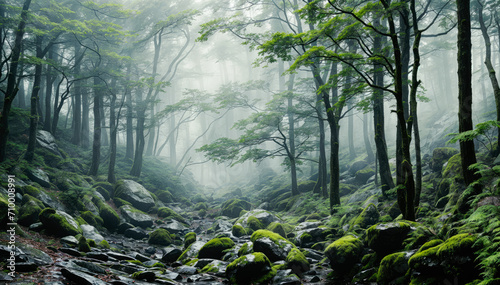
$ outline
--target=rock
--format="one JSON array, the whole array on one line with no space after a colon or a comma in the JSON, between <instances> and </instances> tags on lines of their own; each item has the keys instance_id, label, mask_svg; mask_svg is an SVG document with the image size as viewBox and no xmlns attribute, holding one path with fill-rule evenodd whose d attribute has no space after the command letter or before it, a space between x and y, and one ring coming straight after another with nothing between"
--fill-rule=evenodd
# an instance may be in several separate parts
<instances>
[{"instance_id":1,"label":"rock","mask_svg":"<svg viewBox=\"0 0 500 285\"><path fill-rule=\"evenodd\" d=\"M125 220L135 226L146 228L151 227L153 224L153 220L150 216L143 212L129 205L126 205L119 208Z\"/></svg>"},{"instance_id":2,"label":"rock","mask_svg":"<svg viewBox=\"0 0 500 285\"><path fill-rule=\"evenodd\" d=\"M106 253L108 256L114 258L118 260L136 260L132 256L123 254L110 251Z\"/></svg>"},{"instance_id":3,"label":"rock","mask_svg":"<svg viewBox=\"0 0 500 285\"><path fill-rule=\"evenodd\" d=\"M188 247L181 255L178 259L178 260L182 262L191 258L195 257L199 251L203 246L205 243L200 241L196 241L191 244Z\"/></svg>"},{"instance_id":4,"label":"rock","mask_svg":"<svg viewBox=\"0 0 500 285\"><path fill-rule=\"evenodd\" d=\"M218 233L220 232L227 233L231 232L232 228L232 223L222 219L217 219L212 225L210 229L207 230L207 233Z\"/></svg>"},{"instance_id":5,"label":"rock","mask_svg":"<svg viewBox=\"0 0 500 285\"><path fill-rule=\"evenodd\" d=\"M325 254L328 258L330 262L331 268L340 273L344 273L349 272L353 268L354 264L358 262L362 256L363 248L363 242L358 238L351 235L347 235L330 244L325 250Z\"/></svg>"},{"instance_id":6,"label":"rock","mask_svg":"<svg viewBox=\"0 0 500 285\"><path fill-rule=\"evenodd\" d=\"M247 234L246 230L243 228L241 224L237 223L238 224L233 225L231 231L232 235L236 237L241 237Z\"/></svg>"},{"instance_id":7,"label":"rock","mask_svg":"<svg viewBox=\"0 0 500 285\"><path fill-rule=\"evenodd\" d=\"M235 244L231 239L222 237L224 238L215 238L209 241L202 247L198 253L198 257L201 258L206 258L221 259L224 254L224 252L222 251L233 248Z\"/></svg>"},{"instance_id":8,"label":"rock","mask_svg":"<svg viewBox=\"0 0 500 285\"><path fill-rule=\"evenodd\" d=\"M252 220L252 218L257 220L262 224L262 228L266 228L268 226L273 222L281 222L283 221L271 213L265 210L261 209L256 209L246 213L241 217L237 221L242 224L243 227L249 227L248 222L249 224L249 219Z\"/></svg>"},{"instance_id":9,"label":"rock","mask_svg":"<svg viewBox=\"0 0 500 285\"><path fill-rule=\"evenodd\" d=\"M107 254L99 252L90 252L86 254L86 257L93 259L94 259L106 262L109 258Z\"/></svg>"},{"instance_id":10,"label":"rock","mask_svg":"<svg viewBox=\"0 0 500 285\"><path fill-rule=\"evenodd\" d=\"M82 231L77 222L68 214L64 212L56 210L52 208L46 208L40 213L39 218L45 227L51 234L62 237L69 235L76 235L81 233Z\"/></svg>"},{"instance_id":11,"label":"rock","mask_svg":"<svg viewBox=\"0 0 500 285\"><path fill-rule=\"evenodd\" d=\"M104 285L107 283L103 281L88 274L74 270L64 268L60 270L62 274L65 277L69 280L76 283L76 284L87 285Z\"/></svg>"},{"instance_id":12,"label":"rock","mask_svg":"<svg viewBox=\"0 0 500 285\"><path fill-rule=\"evenodd\" d=\"M33 169L30 168L26 170L26 173L29 179L39 184L43 187L47 187L47 188L51 186L49 177L48 176L46 172L39 168Z\"/></svg>"},{"instance_id":13,"label":"rock","mask_svg":"<svg viewBox=\"0 0 500 285\"><path fill-rule=\"evenodd\" d=\"M78 240L73 236L66 236L60 239L61 242L66 244L70 246L76 246L78 244Z\"/></svg>"},{"instance_id":14,"label":"rock","mask_svg":"<svg viewBox=\"0 0 500 285\"><path fill-rule=\"evenodd\" d=\"M370 167L366 167L360 170L355 173L355 178L354 180L355 184L360 185L364 185L368 180L370 178L375 175L375 171Z\"/></svg>"},{"instance_id":15,"label":"rock","mask_svg":"<svg viewBox=\"0 0 500 285\"><path fill-rule=\"evenodd\" d=\"M197 273L198 271L198 269L196 267L183 265L184 266L177 267L175 270L177 273L185 275L193 275Z\"/></svg>"},{"instance_id":16,"label":"rock","mask_svg":"<svg viewBox=\"0 0 500 285\"><path fill-rule=\"evenodd\" d=\"M166 230L171 233L176 234L187 231L188 228L181 223L176 220L170 220L168 223L164 224L163 223L160 227Z\"/></svg>"},{"instance_id":17,"label":"rock","mask_svg":"<svg viewBox=\"0 0 500 285\"><path fill-rule=\"evenodd\" d=\"M68 254L72 256L79 257L81 256L81 254L78 250L71 248L66 248L62 247L64 248L59 248L59 252L60 251L64 253Z\"/></svg>"},{"instance_id":18,"label":"rock","mask_svg":"<svg viewBox=\"0 0 500 285\"><path fill-rule=\"evenodd\" d=\"M441 173L444 164L453 156L459 153L457 149L449 147L438 147L433 150L432 158L430 164L432 171L437 173Z\"/></svg>"},{"instance_id":19,"label":"rock","mask_svg":"<svg viewBox=\"0 0 500 285\"><path fill-rule=\"evenodd\" d=\"M97 230L94 226L84 224L79 227L82 229L82 234L85 238L93 240L97 243L99 243L104 240L104 238Z\"/></svg>"},{"instance_id":20,"label":"rock","mask_svg":"<svg viewBox=\"0 0 500 285\"><path fill-rule=\"evenodd\" d=\"M63 158L63 156L59 150L54 137L51 133L43 130L39 130L37 131L36 140L37 142L41 147L46 149L52 153L62 158Z\"/></svg>"},{"instance_id":21,"label":"rock","mask_svg":"<svg viewBox=\"0 0 500 285\"><path fill-rule=\"evenodd\" d=\"M162 257L161 259L163 262L170 263L174 262L181 256L182 252L180 249L173 247L162 248Z\"/></svg>"},{"instance_id":22,"label":"rock","mask_svg":"<svg viewBox=\"0 0 500 285\"><path fill-rule=\"evenodd\" d=\"M191 244L196 241L196 237L197 237L195 232L188 232L184 237L184 249L185 249Z\"/></svg>"},{"instance_id":23,"label":"rock","mask_svg":"<svg viewBox=\"0 0 500 285\"><path fill-rule=\"evenodd\" d=\"M121 234L123 234L127 229L134 228L134 225L131 224L127 222L119 224L118 229L117 227L117 232Z\"/></svg>"},{"instance_id":24,"label":"rock","mask_svg":"<svg viewBox=\"0 0 500 285\"><path fill-rule=\"evenodd\" d=\"M402 248L402 244L411 230L411 226L405 222L391 222L393 223L379 224L375 225L371 227L366 230L366 240L369 247L375 251L383 256L389 253L393 252Z\"/></svg>"},{"instance_id":25,"label":"rock","mask_svg":"<svg viewBox=\"0 0 500 285\"><path fill-rule=\"evenodd\" d=\"M202 266L201 272L204 273L209 273L214 274L218 276L224 277L225 276L226 268L229 263L227 262L222 261L218 260L211 260L211 262L210 262L203 267Z\"/></svg>"},{"instance_id":26,"label":"rock","mask_svg":"<svg viewBox=\"0 0 500 285\"><path fill-rule=\"evenodd\" d=\"M156 205L155 204L154 200L149 191L140 184L132 180L122 180L117 182L114 190L115 196L129 202L136 208L143 211L147 211Z\"/></svg>"},{"instance_id":27,"label":"rock","mask_svg":"<svg viewBox=\"0 0 500 285\"><path fill-rule=\"evenodd\" d=\"M308 248L310 247L317 242L321 242L323 234L323 229L319 228L309 228L311 229L300 230L302 231L297 231L296 234L294 241L295 244L300 246L304 248Z\"/></svg>"},{"instance_id":28,"label":"rock","mask_svg":"<svg viewBox=\"0 0 500 285\"><path fill-rule=\"evenodd\" d=\"M298 249L296 248L292 248L294 249L291 249L285 261L288 268L292 270L295 274L299 276L303 276L305 272L309 271L310 269L310 265L303 253Z\"/></svg>"},{"instance_id":29,"label":"rock","mask_svg":"<svg viewBox=\"0 0 500 285\"><path fill-rule=\"evenodd\" d=\"M107 271L103 268L95 263L82 260L73 260L70 262L72 262L77 265L88 270L93 273L98 274L107 274Z\"/></svg>"},{"instance_id":30,"label":"rock","mask_svg":"<svg viewBox=\"0 0 500 285\"><path fill-rule=\"evenodd\" d=\"M150 271L140 271L132 274L132 278L136 280L144 280L148 282L152 282L155 281L156 277L155 273Z\"/></svg>"},{"instance_id":31,"label":"rock","mask_svg":"<svg viewBox=\"0 0 500 285\"><path fill-rule=\"evenodd\" d=\"M257 230L252 234L251 239L253 243L253 250L256 252L263 252L272 262L279 260L285 260L289 253L291 249L296 247L293 244L278 234L272 232L267 230Z\"/></svg>"},{"instance_id":32,"label":"rock","mask_svg":"<svg viewBox=\"0 0 500 285\"><path fill-rule=\"evenodd\" d=\"M350 166L349 170L349 174L352 176L353 176L359 171L367 167L368 165L368 163L366 161L362 160L358 161L356 161Z\"/></svg>"},{"instance_id":33,"label":"rock","mask_svg":"<svg viewBox=\"0 0 500 285\"><path fill-rule=\"evenodd\" d=\"M229 279L232 284L254 284L265 283L273 278L276 274L276 270L272 268L272 264L271 263L265 254L258 252L254 252L256 253L248 254L238 258L229 264L226 268L226 275Z\"/></svg>"},{"instance_id":34,"label":"rock","mask_svg":"<svg viewBox=\"0 0 500 285\"><path fill-rule=\"evenodd\" d=\"M96 203L96 204L99 209L99 215L102 219L105 227L108 229L115 229L120 223L120 219L118 215L114 209L106 203L102 201L99 199L93 199L93 202Z\"/></svg>"},{"instance_id":35,"label":"rock","mask_svg":"<svg viewBox=\"0 0 500 285\"><path fill-rule=\"evenodd\" d=\"M377 223L380 217L380 215L375 205L371 203L370 203L357 218L356 218L351 227L351 230L362 228L360 229L364 229Z\"/></svg>"},{"instance_id":36,"label":"rock","mask_svg":"<svg viewBox=\"0 0 500 285\"><path fill-rule=\"evenodd\" d=\"M125 237L133 238L133 239L137 240L141 240L148 237L148 235L143 229L137 227L126 229L124 233Z\"/></svg>"},{"instance_id":37,"label":"rock","mask_svg":"<svg viewBox=\"0 0 500 285\"><path fill-rule=\"evenodd\" d=\"M167 219L172 219L182 223L187 224L186 220L181 216L174 210L168 207L163 207L159 208L157 213L158 217Z\"/></svg>"},{"instance_id":38,"label":"rock","mask_svg":"<svg viewBox=\"0 0 500 285\"><path fill-rule=\"evenodd\" d=\"M169 231L163 228L159 228L152 232L149 237L148 242L150 244L162 245L167 246L171 244L173 242L171 237Z\"/></svg>"},{"instance_id":39,"label":"rock","mask_svg":"<svg viewBox=\"0 0 500 285\"><path fill-rule=\"evenodd\" d=\"M272 280L272 284L281 285L298 285L302 284L301 280L295 275L291 269L286 269L288 270L279 270Z\"/></svg>"},{"instance_id":40,"label":"rock","mask_svg":"<svg viewBox=\"0 0 500 285\"><path fill-rule=\"evenodd\" d=\"M36 223L34 223L29 226L29 230L32 231L39 232L43 230L43 224L40 222Z\"/></svg>"},{"instance_id":41,"label":"rock","mask_svg":"<svg viewBox=\"0 0 500 285\"><path fill-rule=\"evenodd\" d=\"M40 213L45 207L43 203L38 199L25 193L22 200L22 205L19 210L19 216L18 223L24 226L28 226L39 221L38 217Z\"/></svg>"},{"instance_id":42,"label":"rock","mask_svg":"<svg viewBox=\"0 0 500 285\"><path fill-rule=\"evenodd\" d=\"M404 278L408 270L408 261L411 256L416 252L414 251L407 252L399 252L387 255L381 260L377 276L377 284L385 285L386 284L406 284L410 282Z\"/></svg>"},{"instance_id":43,"label":"rock","mask_svg":"<svg viewBox=\"0 0 500 285\"><path fill-rule=\"evenodd\" d=\"M242 210L250 210L252 204L244 200L238 199L234 198L236 199L232 199L225 202L221 205L222 215L227 216L231 218L235 218L239 217Z\"/></svg>"}]
</instances>

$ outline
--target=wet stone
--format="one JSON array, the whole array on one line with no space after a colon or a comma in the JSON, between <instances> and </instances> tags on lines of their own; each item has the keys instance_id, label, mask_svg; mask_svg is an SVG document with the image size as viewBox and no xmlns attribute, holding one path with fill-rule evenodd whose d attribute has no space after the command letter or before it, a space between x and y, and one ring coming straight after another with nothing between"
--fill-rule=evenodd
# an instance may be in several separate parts
<instances>
[{"instance_id":1,"label":"wet stone","mask_svg":"<svg viewBox=\"0 0 500 285\"><path fill-rule=\"evenodd\" d=\"M71 248L61 248L58 250L64 253L68 254L72 256L79 257L81 256L81 254L78 250Z\"/></svg>"},{"instance_id":2,"label":"wet stone","mask_svg":"<svg viewBox=\"0 0 500 285\"><path fill-rule=\"evenodd\" d=\"M61 271L64 277L65 277L69 280L75 282L76 284L89 285L104 285L107 283L103 281L88 274L74 270L63 268Z\"/></svg>"},{"instance_id":3,"label":"wet stone","mask_svg":"<svg viewBox=\"0 0 500 285\"><path fill-rule=\"evenodd\" d=\"M175 270L177 273L185 275L193 275L197 273L197 268L192 266L183 266L185 265L178 267Z\"/></svg>"}]
</instances>

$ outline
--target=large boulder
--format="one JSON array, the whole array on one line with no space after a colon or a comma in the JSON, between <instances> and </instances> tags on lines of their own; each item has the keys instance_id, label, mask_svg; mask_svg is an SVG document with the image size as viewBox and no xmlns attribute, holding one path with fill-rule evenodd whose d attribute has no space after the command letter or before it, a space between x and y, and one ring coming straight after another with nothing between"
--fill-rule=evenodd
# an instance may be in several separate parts
<instances>
[{"instance_id":1,"label":"large boulder","mask_svg":"<svg viewBox=\"0 0 500 285\"><path fill-rule=\"evenodd\" d=\"M19 211L20 215L18 221L18 223L24 226L28 226L34 223L39 221L39 215L41 211L45 208L44 204L38 199L30 195L26 194L23 196L22 205Z\"/></svg>"},{"instance_id":2,"label":"large boulder","mask_svg":"<svg viewBox=\"0 0 500 285\"><path fill-rule=\"evenodd\" d=\"M441 173L444 164L453 156L459 153L457 149L449 147L438 147L433 150L432 158L430 164L431 169L435 172L440 173Z\"/></svg>"},{"instance_id":3,"label":"large boulder","mask_svg":"<svg viewBox=\"0 0 500 285\"><path fill-rule=\"evenodd\" d=\"M238 222L244 227L250 227L249 224L252 220L258 220L258 221L262 226L262 228L266 228L268 226L273 222L281 222L283 221L271 213L265 210L261 209L255 209L253 210L248 212L243 215L239 218L237 222ZM253 229L256 230L258 229Z\"/></svg>"},{"instance_id":4,"label":"large boulder","mask_svg":"<svg viewBox=\"0 0 500 285\"><path fill-rule=\"evenodd\" d=\"M328 246L325 250L325 254L330 262L331 268L340 273L347 272L352 269L353 265L359 261L362 255L363 251L363 242L358 238L351 235L347 235L335 241Z\"/></svg>"},{"instance_id":5,"label":"large boulder","mask_svg":"<svg viewBox=\"0 0 500 285\"><path fill-rule=\"evenodd\" d=\"M261 252L265 254L271 261L285 260L289 253L296 246L278 234L272 232L267 230L257 230L252 234L251 239L253 243L253 248L255 252Z\"/></svg>"},{"instance_id":6,"label":"large boulder","mask_svg":"<svg viewBox=\"0 0 500 285\"><path fill-rule=\"evenodd\" d=\"M136 208L143 211L148 211L155 206L155 202L150 192L140 184L132 180L122 180L116 183L114 191L115 197L122 199L129 202Z\"/></svg>"},{"instance_id":7,"label":"large boulder","mask_svg":"<svg viewBox=\"0 0 500 285\"><path fill-rule=\"evenodd\" d=\"M40 220L49 233L60 237L64 237L64 236L81 234L82 231L77 222L68 214L64 212L56 210L52 208L46 208L40 212L39 217Z\"/></svg>"},{"instance_id":8,"label":"large boulder","mask_svg":"<svg viewBox=\"0 0 500 285\"><path fill-rule=\"evenodd\" d=\"M229 279L232 284L239 284L243 285L250 284L266 284L270 280L276 275L276 270L272 268L272 264L266 256L265 254L258 252L254 252L256 253L248 254L238 258L229 264L226 268L226 275Z\"/></svg>"},{"instance_id":9,"label":"large boulder","mask_svg":"<svg viewBox=\"0 0 500 285\"><path fill-rule=\"evenodd\" d=\"M36 141L40 146L41 147L62 158L63 158L63 156L59 150L54 137L51 133L43 130L38 130L37 133L36 137Z\"/></svg>"},{"instance_id":10,"label":"large boulder","mask_svg":"<svg viewBox=\"0 0 500 285\"><path fill-rule=\"evenodd\" d=\"M146 228L150 227L153 225L153 221L152 217L145 213L129 205L126 205L119 208L125 220L135 226Z\"/></svg>"},{"instance_id":11,"label":"large boulder","mask_svg":"<svg viewBox=\"0 0 500 285\"><path fill-rule=\"evenodd\" d=\"M105 239L104 238L95 227L91 225L84 224L80 226L82 230L82 234L86 239L90 239L95 241L97 244L103 241Z\"/></svg>"},{"instance_id":12,"label":"large boulder","mask_svg":"<svg viewBox=\"0 0 500 285\"><path fill-rule=\"evenodd\" d=\"M406 274L408 270L408 261L411 256L416 252L414 250L409 252L399 252L387 255L381 260L377 276L377 284L385 285L394 284L407 284L409 283L406 278Z\"/></svg>"},{"instance_id":13,"label":"large boulder","mask_svg":"<svg viewBox=\"0 0 500 285\"><path fill-rule=\"evenodd\" d=\"M251 206L252 205L248 202L244 200L238 199L232 199L225 202L221 205L222 213L222 215L229 216L227 217L234 218L239 217L242 210L250 210Z\"/></svg>"},{"instance_id":14,"label":"large boulder","mask_svg":"<svg viewBox=\"0 0 500 285\"><path fill-rule=\"evenodd\" d=\"M159 228L152 232L149 237L148 242L150 244L162 245L167 246L171 244L173 242L169 232L165 229Z\"/></svg>"},{"instance_id":15,"label":"large boulder","mask_svg":"<svg viewBox=\"0 0 500 285\"><path fill-rule=\"evenodd\" d=\"M39 168L34 169L30 168L26 170L26 174L30 180L39 184L44 187L49 187L51 186L49 177L47 173L41 169Z\"/></svg>"},{"instance_id":16,"label":"large boulder","mask_svg":"<svg viewBox=\"0 0 500 285\"><path fill-rule=\"evenodd\" d=\"M184 262L190 259L195 257L198 253L205 243L206 242L199 241L195 241L189 245L179 257L178 260L182 262Z\"/></svg>"},{"instance_id":17,"label":"large boulder","mask_svg":"<svg viewBox=\"0 0 500 285\"><path fill-rule=\"evenodd\" d=\"M117 227L120 223L120 219L117 213L111 206L99 199L93 199L93 201L97 206L99 210L99 216L102 218L104 226L108 229L113 229Z\"/></svg>"},{"instance_id":18,"label":"large boulder","mask_svg":"<svg viewBox=\"0 0 500 285\"><path fill-rule=\"evenodd\" d=\"M370 203L363 211L354 221L353 225L351 226L351 230L354 229L360 229L358 228L364 229L377 223L380 217L380 215L376 207L373 203Z\"/></svg>"},{"instance_id":19,"label":"large boulder","mask_svg":"<svg viewBox=\"0 0 500 285\"><path fill-rule=\"evenodd\" d=\"M224 237L220 237L222 238L216 238L212 239L205 244L200 250L198 254L198 258L204 258L221 259L224 254L225 250L233 248L235 244L230 238Z\"/></svg>"},{"instance_id":20,"label":"large boulder","mask_svg":"<svg viewBox=\"0 0 500 285\"><path fill-rule=\"evenodd\" d=\"M366 240L369 247L375 251L383 256L389 253L391 253L402 248L403 242L407 237L408 233L413 229L408 222L393 222L392 223L378 224L372 226L366 230Z\"/></svg>"}]
</instances>

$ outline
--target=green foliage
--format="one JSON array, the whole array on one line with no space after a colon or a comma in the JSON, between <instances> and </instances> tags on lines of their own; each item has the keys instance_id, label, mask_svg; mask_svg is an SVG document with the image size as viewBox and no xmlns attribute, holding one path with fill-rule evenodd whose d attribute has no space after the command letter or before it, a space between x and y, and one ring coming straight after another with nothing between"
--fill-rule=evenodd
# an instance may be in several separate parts
<instances>
[{"instance_id":1,"label":"green foliage","mask_svg":"<svg viewBox=\"0 0 500 285\"><path fill-rule=\"evenodd\" d=\"M473 130L471 130L459 133L452 133L448 135L454 137L447 142L452 144L461 141L469 141L478 139L487 151L491 153L493 150L494 141L493 143L493 133L496 128L500 128L500 122L492 120L490 120L477 124Z\"/></svg>"},{"instance_id":2,"label":"green foliage","mask_svg":"<svg viewBox=\"0 0 500 285\"><path fill-rule=\"evenodd\" d=\"M178 221L182 223L186 223L185 219L181 216L171 209L167 207L162 207L158 209L158 214L157 212L158 217L165 218L170 218Z\"/></svg>"}]
</instances>

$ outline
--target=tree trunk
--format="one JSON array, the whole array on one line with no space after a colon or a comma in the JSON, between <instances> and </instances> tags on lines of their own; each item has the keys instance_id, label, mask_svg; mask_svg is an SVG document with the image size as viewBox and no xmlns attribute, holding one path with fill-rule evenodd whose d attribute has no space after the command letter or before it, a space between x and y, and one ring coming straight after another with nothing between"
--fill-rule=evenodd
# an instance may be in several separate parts
<instances>
[{"instance_id":1,"label":"tree trunk","mask_svg":"<svg viewBox=\"0 0 500 285\"><path fill-rule=\"evenodd\" d=\"M17 86L17 71L19 63L20 53L21 55L22 40L24 35L26 22L28 15L28 10L32 0L25 0L21 14L21 18L15 34L15 40L12 49L9 73L7 77L7 85L2 108L2 112L0 116L0 162L6 161L6 151L9 132L9 116L13 101L18 91Z\"/></svg>"},{"instance_id":2,"label":"tree trunk","mask_svg":"<svg viewBox=\"0 0 500 285\"><path fill-rule=\"evenodd\" d=\"M94 94L94 103L93 107L94 119L94 130L92 150L92 159L91 164L88 175L92 176L96 176L98 173L100 162L101 137L101 111L102 97L100 85L100 81L98 77L94 77L94 84L93 88Z\"/></svg>"},{"instance_id":3,"label":"tree trunk","mask_svg":"<svg viewBox=\"0 0 500 285\"><path fill-rule=\"evenodd\" d=\"M142 88L139 88L136 95L137 99L136 108L137 108L137 112L136 141L136 145L135 149L133 165L130 171L130 175L137 177L139 177L142 169L143 155L145 145L144 130L145 120L146 102L142 102Z\"/></svg>"},{"instance_id":4,"label":"tree trunk","mask_svg":"<svg viewBox=\"0 0 500 285\"><path fill-rule=\"evenodd\" d=\"M75 145L81 145L82 123L82 103L81 84L80 79L74 83L73 96L73 113L72 126L73 128L72 133L72 137L71 142ZM80 44L75 41L75 62L74 71L77 76L81 75L80 74L81 68L80 61L76 60L80 57Z\"/></svg>"},{"instance_id":5,"label":"tree trunk","mask_svg":"<svg viewBox=\"0 0 500 285\"><path fill-rule=\"evenodd\" d=\"M88 88L84 88L82 94L82 119L81 140L81 145L84 149L88 149L90 145L90 124L89 126L90 120L90 106Z\"/></svg>"},{"instance_id":6,"label":"tree trunk","mask_svg":"<svg viewBox=\"0 0 500 285\"><path fill-rule=\"evenodd\" d=\"M133 159L134 153L133 120L133 108L132 97L131 92L132 94L132 89L128 85L125 92L126 108L127 108L126 113L126 152L125 159ZM130 80L131 65L129 64L127 68L127 81Z\"/></svg>"},{"instance_id":7,"label":"tree trunk","mask_svg":"<svg viewBox=\"0 0 500 285\"><path fill-rule=\"evenodd\" d=\"M470 0L457 1L457 20L458 32L457 43L458 51L457 55L458 67L458 79L459 95L458 93L459 105L458 117L459 123L459 132L465 132L473 129L472 114L472 85L471 81L472 75L471 35ZM460 141L460 153L461 157L463 174L466 185L470 185L480 177L475 174L473 170L469 170L469 166L476 163L476 157L473 139L466 141Z\"/></svg>"},{"instance_id":8,"label":"tree trunk","mask_svg":"<svg viewBox=\"0 0 500 285\"><path fill-rule=\"evenodd\" d=\"M107 181L112 184L116 183L115 170L116 159L117 149L117 125L118 120L116 118L115 108L116 98L116 94L113 92L111 92L110 109L110 120L109 118L110 124L110 156L108 170L108 176ZM113 80L112 87L114 89L117 80Z\"/></svg>"},{"instance_id":9,"label":"tree trunk","mask_svg":"<svg viewBox=\"0 0 500 285\"><path fill-rule=\"evenodd\" d=\"M52 69L53 70L49 62L46 69L47 75L46 73L45 100L45 116L43 129L48 132L52 132L52 118L51 120L52 108L52 99L53 85L56 78L52 73ZM51 47L48 52L48 60L53 61L55 56L54 47Z\"/></svg>"},{"instance_id":10,"label":"tree trunk","mask_svg":"<svg viewBox=\"0 0 500 285\"><path fill-rule=\"evenodd\" d=\"M499 83L496 77L495 69L492 63L491 56L491 41L483 17L483 5L481 1L477 0L478 6L477 4L478 9L477 13L478 15L478 19L485 44L485 61L484 63L486 66L493 90L496 105L496 109L497 121L500 121L500 88ZM497 128L497 141L496 150L491 154L495 157L500 151L500 128Z\"/></svg>"},{"instance_id":11,"label":"tree trunk","mask_svg":"<svg viewBox=\"0 0 500 285\"><path fill-rule=\"evenodd\" d=\"M364 142L367 154L367 162L370 163L374 161L374 155L369 138L369 133L368 129L369 121L367 114L368 113L364 113L363 116L363 132Z\"/></svg>"},{"instance_id":12,"label":"tree trunk","mask_svg":"<svg viewBox=\"0 0 500 285\"><path fill-rule=\"evenodd\" d=\"M31 96L30 119L29 137L27 149L26 153L25 158L28 162L32 162L34 158L35 147L36 145L36 140L38 121L39 115L38 117L37 109L38 93L39 95L42 73L42 63L35 64L35 69L34 82ZM43 58L42 49L43 36L36 36L35 42L36 50L36 54L37 58L41 59Z\"/></svg>"},{"instance_id":13,"label":"tree trunk","mask_svg":"<svg viewBox=\"0 0 500 285\"><path fill-rule=\"evenodd\" d=\"M295 74L290 74L287 89L287 104L288 108L287 112L288 120L289 134L288 132L289 146L289 156L291 167L292 194L293 195L299 195L297 178L296 161L295 138L295 120L293 108L293 88L294 84Z\"/></svg>"},{"instance_id":14,"label":"tree trunk","mask_svg":"<svg viewBox=\"0 0 500 285\"><path fill-rule=\"evenodd\" d=\"M109 144L109 140L108 142L109 137L107 133L106 119L106 115L104 107L103 98L101 97L100 111L101 117L101 145L104 146L108 146Z\"/></svg>"}]
</instances>

